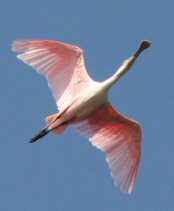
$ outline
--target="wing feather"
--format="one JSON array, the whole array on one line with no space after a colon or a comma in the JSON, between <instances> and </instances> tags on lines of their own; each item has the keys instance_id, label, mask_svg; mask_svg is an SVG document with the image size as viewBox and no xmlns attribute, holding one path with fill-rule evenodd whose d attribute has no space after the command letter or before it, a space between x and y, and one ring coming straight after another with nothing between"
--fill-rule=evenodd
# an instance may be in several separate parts
<instances>
[{"instance_id":1,"label":"wing feather","mask_svg":"<svg viewBox=\"0 0 174 211\"><path fill-rule=\"evenodd\" d=\"M83 51L78 47L69 44L65 44L60 42L44 40L18 40L13 43L12 50L19 52L23 52L17 56L20 60L36 69L39 73L43 74L47 79L50 87L57 102L58 109L63 110L69 105L76 95L91 83L94 82L93 81L88 74L85 65Z\"/></svg>"},{"instance_id":2,"label":"wing feather","mask_svg":"<svg viewBox=\"0 0 174 211\"><path fill-rule=\"evenodd\" d=\"M106 153L106 160L111 170L111 174L114 180L115 184L120 186L121 191L127 193L131 193L133 189L139 165L141 156L141 129L138 123L121 115L110 105L100 107L100 108L87 118L79 123L78 123L77 127L77 131L88 138L92 144Z\"/></svg>"}]
</instances>

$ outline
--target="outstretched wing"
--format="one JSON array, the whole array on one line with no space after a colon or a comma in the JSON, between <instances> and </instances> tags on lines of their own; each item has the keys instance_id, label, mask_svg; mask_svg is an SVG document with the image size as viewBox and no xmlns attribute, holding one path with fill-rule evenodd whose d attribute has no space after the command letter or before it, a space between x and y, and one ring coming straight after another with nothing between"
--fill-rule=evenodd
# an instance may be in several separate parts
<instances>
[{"instance_id":1,"label":"outstretched wing","mask_svg":"<svg viewBox=\"0 0 174 211\"><path fill-rule=\"evenodd\" d=\"M126 193L131 193L133 189L139 165L141 156L141 129L138 123L125 117L120 114L109 104L106 106L102 106L90 116L81 122L77 126L77 131L88 138L92 143L92 144L106 153L106 160L111 170L111 174L113 178L116 185L120 185L120 190Z\"/></svg>"},{"instance_id":2,"label":"outstretched wing","mask_svg":"<svg viewBox=\"0 0 174 211\"><path fill-rule=\"evenodd\" d=\"M86 68L85 68L83 51L78 47L68 44L66 44L54 41L42 40L18 40L13 43L12 50L23 53L17 56L17 57L27 64L31 66L46 77L49 83L49 85L57 102L58 109L61 110L65 109L71 102L76 95L85 87L92 83L93 81L88 74Z\"/></svg>"}]
</instances>

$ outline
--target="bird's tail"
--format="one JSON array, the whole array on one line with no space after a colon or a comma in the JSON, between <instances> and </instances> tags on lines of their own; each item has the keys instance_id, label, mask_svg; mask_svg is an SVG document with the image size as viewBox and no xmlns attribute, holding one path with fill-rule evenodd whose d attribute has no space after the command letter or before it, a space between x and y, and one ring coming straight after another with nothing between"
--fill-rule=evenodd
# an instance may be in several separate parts
<instances>
[{"instance_id":1,"label":"bird's tail","mask_svg":"<svg viewBox=\"0 0 174 211\"><path fill-rule=\"evenodd\" d=\"M37 133L35 136L31 138L30 143L32 143L38 140L39 139L40 139L46 135L50 132L52 131L57 135L61 135L63 133L67 126L66 123L68 122L63 122L63 119L58 114L55 114L51 115L46 118L47 126L48 127L46 127Z\"/></svg>"},{"instance_id":2,"label":"bird's tail","mask_svg":"<svg viewBox=\"0 0 174 211\"><path fill-rule=\"evenodd\" d=\"M68 122L64 121L65 120L61 117L63 116L59 116L56 114L55 114L48 116L46 119L47 125L49 126L50 130L54 132L57 135L61 135L65 130L67 126L66 123Z\"/></svg>"}]
</instances>

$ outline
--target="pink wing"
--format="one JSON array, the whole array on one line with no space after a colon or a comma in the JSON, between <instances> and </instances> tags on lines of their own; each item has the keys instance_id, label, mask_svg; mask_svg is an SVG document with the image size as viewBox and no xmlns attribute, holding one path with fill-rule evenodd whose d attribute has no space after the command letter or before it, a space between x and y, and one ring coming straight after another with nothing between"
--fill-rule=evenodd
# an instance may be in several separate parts
<instances>
[{"instance_id":1,"label":"pink wing","mask_svg":"<svg viewBox=\"0 0 174 211\"><path fill-rule=\"evenodd\" d=\"M77 131L88 138L92 143L92 144L106 153L106 160L110 168L111 168L112 176L116 185L120 185L120 190L126 193L131 193L133 189L141 157L141 129L138 123L125 117L120 114L109 104L101 107L94 113L83 121L77 125Z\"/></svg>"},{"instance_id":2,"label":"pink wing","mask_svg":"<svg viewBox=\"0 0 174 211\"><path fill-rule=\"evenodd\" d=\"M12 48L14 51L23 52L23 53L17 56L17 57L27 64L33 67L40 73L46 76L50 87L57 102L58 110L64 110L70 104L73 99L83 88L87 86L94 81L90 77L87 72L85 67L84 60L83 52L80 48L75 46L54 41L42 40L20 40L14 42Z\"/></svg>"}]
</instances>

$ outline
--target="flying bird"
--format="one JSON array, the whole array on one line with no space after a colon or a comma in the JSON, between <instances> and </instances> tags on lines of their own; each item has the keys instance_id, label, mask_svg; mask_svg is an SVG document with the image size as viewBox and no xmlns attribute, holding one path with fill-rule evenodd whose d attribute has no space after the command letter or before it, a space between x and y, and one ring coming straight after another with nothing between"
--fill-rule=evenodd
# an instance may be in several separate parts
<instances>
[{"instance_id":1,"label":"flying bird","mask_svg":"<svg viewBox=\"0 0 174 211\"><path fill-rule=\"evenodd\" d=\"M12 47L13 51L21 52L21 54L17 55L17 58L36 69L40 73L44 75L47 79L58 107L58 113L51 115L46 118L47 126L31 139L30 142L34 142L43 137L51 131L58 135L61 135L69 125L75 124L78 132L88 138L91 143L98 148L106 153L106 160L111 170L111 174L116 185L119 186L122 192L130 194L133 190L138 169L141 157L141 145L142 139L141 132L141 128L139 123L120 114L111 104L108 99L108 92L111 86L117 82L131 67L141 53L150 46L150 42L146 40L142 41L137 51L128 59L123 62L123 63L113 76L102 82L96 82L90 77L85 66L84 54L82 49L73 45L55 41L45 40L18 40L13 43Z\"/></svg>"}]
</instances>

